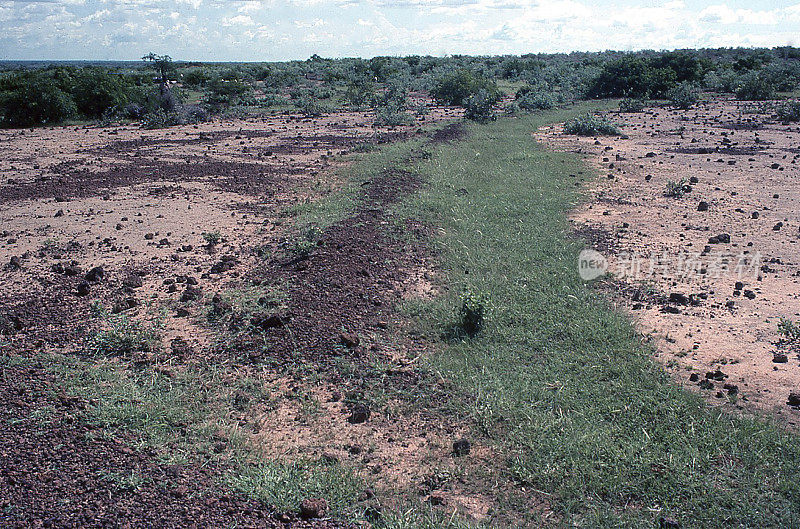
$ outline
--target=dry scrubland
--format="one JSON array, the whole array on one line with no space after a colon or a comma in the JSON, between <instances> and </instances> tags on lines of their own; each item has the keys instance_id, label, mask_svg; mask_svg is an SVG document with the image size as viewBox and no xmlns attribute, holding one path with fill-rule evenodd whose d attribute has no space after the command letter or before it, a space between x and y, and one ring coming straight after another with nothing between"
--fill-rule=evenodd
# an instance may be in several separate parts
<instances>
[{"instance_id":1,"label":"dry scrubland","mask_svg":"<svg viewBox=\"0 0 800 529\"><path fill-rule=\"evenodd\" d=\"M57 68L10 72L0 78L0 124L0 142L0 524L19 527L113 526L462 528L473 527L797 527L800 516L800 339L797 103L786 93L800 82L800 51L787 49L505 57L322 59L258 65L164 64L160 80L139 69L109 80L107 70ZM609 258L609 273L587 283L578 276L578 253L590 246ZM632 278L622 274L630 254L664 259L654 273ZM740 278L716 270L742 253L750 274ZM679 274L680 255L692 256L695 274ZM55 115L31 114L43 93ZM172 77L180 79L167 99L158 90Z\"/></svg>"}]
</instances>

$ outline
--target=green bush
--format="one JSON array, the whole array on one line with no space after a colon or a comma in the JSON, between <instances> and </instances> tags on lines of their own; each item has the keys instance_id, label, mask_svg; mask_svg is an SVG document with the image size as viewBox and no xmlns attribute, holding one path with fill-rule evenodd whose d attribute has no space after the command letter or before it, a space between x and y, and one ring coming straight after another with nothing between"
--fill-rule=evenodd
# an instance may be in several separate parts
<instances>
[{"instance_id":1,"label":"green bush","mask_svg":"<svg viewBox=\"0 0 800 529\"><path fill-rule=\"evenodd\" d=\"M431 93L435 99L441 103L449 105L466 106L468 99L482 91L483 95L481 97L486 99L491 106L501 99L501 93L493 81L464 68L438 78Z\"/></svg>"},{"instance_id":2,"label":"green bush","mask_svg":"<svg viewBox=\"0 0 800 529\"><path fill-rule=\"evenodd\" d=\"M635 113L642 112L646 105L645 101L642 99L625 98L620 101L619 108L620 112L627 113Z\"/></svg>"},{"instance_id":3,"label":"green bush","mask_svg":"<svg viewBox=\"0 0 800 529\"><path fill-rule=\"evenodd\" d=\"M497 119L496 118L493 107L496 100L492 94L481 88L478 92L470 96L466 101L464 105L465 109L465 118L483 123Z\"/></svg>"},{"instance_id":4,"label":"green bush","mask_svg":"<svg viewBox=\"0 0 800 529\"><path fill-rule=\"evenodd\" d=\"M474 336L482 330L484 326L488 303L485 295L471 291L467 291L462 297L460 311L460 325L463 331L469 336Z\"/></svg>"},{"instance_id":5,"label":"green bush","mask_svg":"<svg viewBox=\"0 0 800 529\"><path fill-rule=\"evenodd\" d=\"M129 354L133 352L151 352L159 350L161 337L158 331L123 315L110 317L106 315L108 319L103 329L92 336L87 343L88 352L99 355L112 356Z\"/></svg>"},{"instance_id":6,"label":"green bush","mask_svg":"<svg viewBox=\"0 0 800 529\"><path fill-rule=\"evenodd\" d=\"M574 118L566 122L564 126L564 133L582 136L607 135L619 135L620 132L616 125L604 118L599 117L592 114L587 114Z\"/></svg>"},{"instance_id":7,"label":"green bush","mask_svg":"<svg viewBox=\"0 0 800 529\"><path fill-rule=\"evenodd\" d=\"M77 108L74 101L68 92L62 89L57 79L45 72L22 72L10 74L0 79L0 127L6 128L50 124L54 124L73 117L77 114Z\"/></svg>"},{"instance_id":8,"label":"green bush","mask_svg":"<svg viewBox=\"0 0 800 529\"><path fill-rule=\"evenodd\" d=\"M683 82L678 85L669 91L668 98L673 107L680 109L690 109L699 99L699 94L696 88L688 82Z\"/></svg>"},{"instance_id":9,"label":"green bush","mask_svg":"<svg viewBox=\"0 0 800 529\"><path fill-rule=\"evenodd\" d=\"M211 110L215 112L221 111L223 108L228 107L252 103L252 87L249 85L237 79L229 80L222 77L216 77L208 83L207 92L203 103Z\"/></svg>"},{"instance_id":10,"label":"green bush","mask_svg":"<svg viewBox=\"0 0 800 529\"><path fill-rule=\"evenodd\" d=\"M776 108L776 115L779 120L783 122L796 122L800 121L800 101L791 101L780 104Z\"/></svg>"},{"instance_id":11,"label":"green bush","mask_svg":"<svg viewBox=\"0 0 800 529\"><path fill-rule=\"evenodd\" d=\"M531 110L546 110L554 108L556 105L556 99L550 94L545 92L529 90L520 96L518 91L516 101L520 109Z\"/></svg>"},{"instance_id":12,"label":"green bush","mask_svg":"<svg viewBox=\"0 0 800 529\"><path fill-rule=\"evenodd\" d=\"M763 76L756 72L749 72L742 77L736 91L736 95L737 99L747 101L762 101L774 98L774 87L772 83Z\"/></svg>"},{"instance_id":13,"label":"green bush","mask_svg":"<svg viewBox=\"0 0 800 529\"><path fill-rule=\"evenodd\" d=\"M72 96L78 111L83 115L90 118L99 118L112 109L122 109L128 101L131 84L125 77L105 70L93 68L80 70L75 77L72 92Z\"/></svg>"},{"instance_id":14,"label":"green bush","mask_svg":"<svg viewBox=\"0 0 800 529\"><path fill-rule=\"evenodd\" d=\"M605 64L600 73L591 83L588 92L589 97L646 97L657 98L662 97L677 83L678 77L673 69L654 67L644 58L629 55Z\"/></svg>"}]
</instances>

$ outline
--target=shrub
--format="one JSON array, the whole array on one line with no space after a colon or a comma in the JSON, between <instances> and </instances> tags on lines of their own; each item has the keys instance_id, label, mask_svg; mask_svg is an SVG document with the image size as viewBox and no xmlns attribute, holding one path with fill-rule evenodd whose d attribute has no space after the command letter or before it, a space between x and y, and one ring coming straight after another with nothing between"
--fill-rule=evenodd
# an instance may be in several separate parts
<instances>
[{"instance_id":1,"label":"shrub","mask_svg":"<svg viewBox=\"0 0 800 529\"><path fill-rule=\"evenodd\" d=\"M480 89L478 92L470 96L466 101L464 105L466 111L464 116L468 119L480 122L487 122L496 119L493 106L496 101L493 95L484 89Z\"/></svg>"},{"instance_id":2,"label":"shrub","mask_svg":"<svg viewBox=\"0 0 800 529\"><path fill-rule=\"evenodd\" d=\"M644 100L642 99L625 98L620 101L619 108L620 112L627 113L637 113L643 111L646 105Z\"/></svg>"},{"instance_id":3,"label":"shrub","mask_svg":"<svg viewBox=\"0 0 800 529\"><path fill-rule=\"evenodd\" d=\"M466 106L468 99L479 92L483 91L483 98L487 99L491 106L500 100L501 94L494 82L482 76L465 69L460 69L438 79L431 93L436 100L444 104Z\"/></svg>"},{"instance_id":4,"label":"shrub","mask_svg":"<svg viewBox=\"0 0 800 529\"><path fill-rule=\"evenodd\" d=\"M488 303L485 295L471 291L467 291L462 297L461 301L460 316L460 325L463 331L469 336L474 336L480 332L484 327Z\"/></svg>"},{"instance_id":5,"label":"shrub","mask_svg":"<svg viewBox=\"0 0 800 529\"><path fill-rule=\"evenodd\" d=\"M670 68L660 68L651 66L645 59L633 56L626 56L605 64L599 74L590 85L588 95L592 97L661 97L677 83L677 74Z\"/></svg>"},{"instance_id":6,"label":"shrub","mask_svg":"<svg viewBox=\"0 0 800 529\"><path fill-rule=\"evenodd\" d=\"M124 77L101 69L87 68L79 71L75 78L72 94L78 111L85 116L91 118L99 118L110 109L116 108L121 109L128 101L128 91L131 85Z\"/></svg>"},{"instance_id":7,"label":"shrub","mask_svg":"<svg viewBox=\"0 0 800 529\"><path fill-rule=\"evenodd\" d=\"M204 103L211 111L218 112L227 107L248 103L251 99L247 96L252 96L252 90L251 86L241 81L235 79L231 80L227 80L221 77L217 77L209 83Z\"/></svg>"},{"instance_id":8,"label":"shrub","mask_svg":"<svg viewBox=\"0 0 800 529\"><path fill-rule=\"evenodd\" d=\"M682 82L671 90L668 92L668 98L673 106L678 109L688 109L696 103L699 99L699 94L696 88L688 82Z\"/></svg>"},{"instance_id":9,"label":"shrub","mask_svg":"<svg viewBox=\"0 0 800 529\"><path fill-rule=\"evenodd\" d=\"M394 127L401 125L410 123L412 118L405 110L394 105L387 105L376 110L375 124L383 126Z\"/></svg>"},{"instance_id":10,"label":"shrub","mask_svg":"<svg viewBox=\"0 0 800 529\"><path fill-rule=\"evenodd\" d=\"M780 104L776 108L776 114L778 119L783 122L796 122L800 121L800 101L791 101Z\"/></svg>"},{"instance_id":11,"label":"shrub","mask_svg":"<svg viewBox=\"0 0 800 529\"><path fill-rule=\"evenodd\" d=\"M77 108L71 96L59 87L52 77L43 73L36 72L30 73L15 73L3 78L0 84L0 127L23 127L35 125L52 124L60 122L76 115Z\"/></svg>"},{"instance_id":12,"label":"shrub","mask_svg":"<svg viewBox=\"0 0 800 529\"><path fill-rule=\"evenodd\" d=\"M736 96L738 100L753 101L762 101L774 98L774 87L771 82L756 72L749 72L743 76L736 90Z\"/></svg>"},{"instance_id":13,"label":"shrub","mask_svg":"<svg viewBox=\"0 0 800 529\"><path fill-rule=\"evenodd\" d=\"M530 110L545 110L552 109L556 104L555 98L550 94L543 92L530 90L517 98L517 103L521 109Z\"/></svg>"},{"instance_id":14,"label":"shrub","mask_svg":"<svg viewBox=\"0 0 800 529\"><path fill-rule=\"evenodd\" d=\"M604 135L619 135L620 132L616 125L606 119L591 114L588 114L574 118L564 124L564 133L583 136Z\"/></svg>"}]
</instances>

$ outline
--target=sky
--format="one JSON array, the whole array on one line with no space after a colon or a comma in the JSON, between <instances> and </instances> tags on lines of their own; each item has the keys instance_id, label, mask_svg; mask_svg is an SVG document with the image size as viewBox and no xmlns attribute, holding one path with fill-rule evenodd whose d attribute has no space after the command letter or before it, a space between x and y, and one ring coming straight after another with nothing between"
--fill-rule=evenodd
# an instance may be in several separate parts
<instances>
[{"instance_id":1,"label":"sky","mask_svg":"<svg viewBox=\"0 0 800 529\"><path fill-rule=\"evenodd\" d=\"M684 0L662 1L628 0L169 0L0 0L0 60L136 60L148 52L167 54L178 60L229 61L269 61L307 58L315 53L323 57L370 57L378 55L515 54L549 52L693 48L702 47L766 47L800 44L800 3L796 0Z\"/></svg>"}]
</instances>

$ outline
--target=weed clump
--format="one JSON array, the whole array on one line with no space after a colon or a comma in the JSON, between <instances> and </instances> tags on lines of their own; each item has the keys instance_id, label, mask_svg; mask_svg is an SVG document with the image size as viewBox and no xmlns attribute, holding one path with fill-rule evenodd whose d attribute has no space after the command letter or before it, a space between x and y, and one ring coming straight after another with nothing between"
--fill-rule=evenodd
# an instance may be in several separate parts
<instances>
[{"instance_id":1,"label":"weed clump","mask_svg":"<svg viewBox=\"0 0 800 529\"><path fill-rule=\"evenodd\" d=\"M621 133L617 126L608 120L591 114L585 114L585 115L574 118L566 122L564 126L564 132L567 134L583 136L606 135L620 135Z\"/></svg>"},{"instance_id":2,"label":"weed clump","mask_svg":"<svg viewBox=\"0 0 800 529\"><path fill-rule=\"evenodd\" d=\"M90 354L105 356L119 356L137 352L154 352L160 350L161 340L161 335L155 328L131 319L125 315L119 315L111 317L106 316L105 327L90 337L87 346L87 350Z\"/></svg>"},{"instance_id":3,"label":"weed clump","mask_svg":"<svg viewBox=\"0 0 800 529\"><path fill-rule=\"evenodd\" d=\"M644 99L629 98L625 98L620 101L619 107L619 111L625 113L635 113L642 112L646 105Z\"/></svg>"},{"instance_id":4,"label":"weed clump","mask_svg":"<svg viewBox=\"0 0 800 529\"><path fill-rule=\"evenodd\" d=\"M467 291L462 297L461 301L460 316L460 325L462 330L469 336L475 336L484 328L486 315L488 307L488 298L483 294L472 291Z\"/></svg>"},{"instance_id":5,"label":"weed clump","mask_svg":"<svg viewBox=\"0 0 800 529\"><path fill-rule=\"evenodd\" d=\"M791 122L796 122L800 121L800 101L791 101L778 105L776 109L776 115L779 120L786 123Z\"/></svg>"},{"instance_id":6,"label":"weed clump","mask_svg":"<svg viewBox=\"0 0 800 529\"><path fill-rule=\"evenodd\" d=\"M667 183L665 192L665 196L673 198L678 198L683 197L687 190L686 178L677 181L670 180Z\"/></svg>"}]
</instances>

